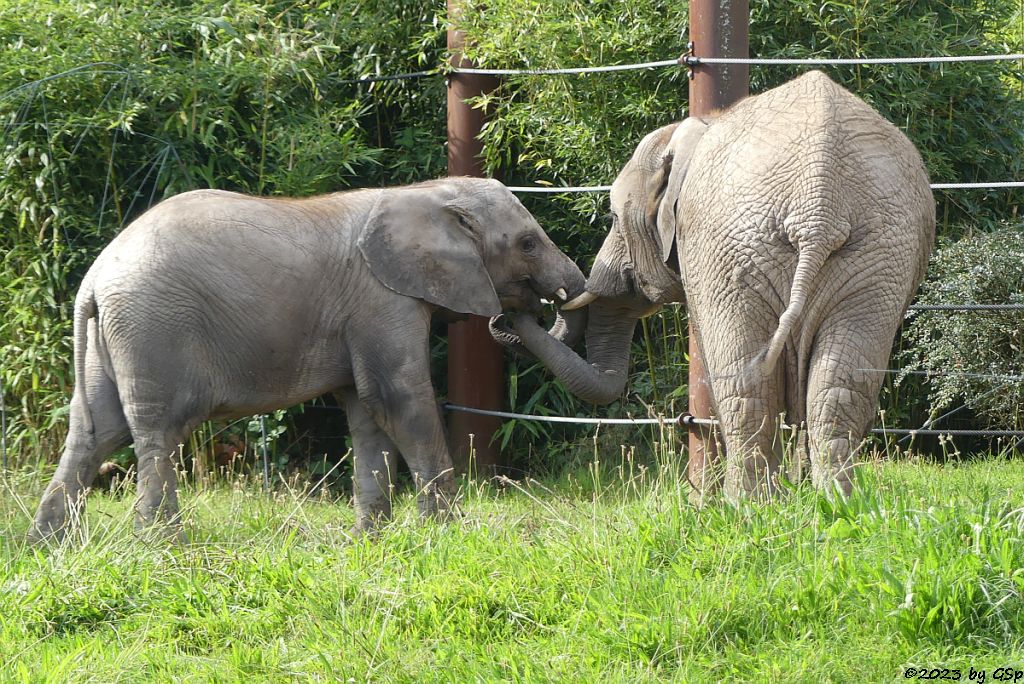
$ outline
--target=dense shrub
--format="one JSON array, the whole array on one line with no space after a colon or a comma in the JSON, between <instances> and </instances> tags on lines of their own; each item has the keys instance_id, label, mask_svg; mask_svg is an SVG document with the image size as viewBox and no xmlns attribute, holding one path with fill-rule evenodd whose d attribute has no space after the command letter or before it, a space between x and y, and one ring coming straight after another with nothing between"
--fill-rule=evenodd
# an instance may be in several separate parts
<instances>
[{"instance_id":1,"label":"dense shrub","mask_svg":"<svg viewBox=\"0 0 1024 684\"><path fill-rule=\"evenodd\" d=\"M1024 425L1024 383L1021 372L1024 367L1024 329L1021 310L956 312L926 311L915 314L906 328L905 339L908 345L902 354L906 369L926 371L929 375L926 385L932 411L937 412L962 404L984 419L986 424L996 428L1021 429ZM918 301L923 304L966 303L983 304L1024 303L1024 232L1017 226L969 236L938 251L933 260L931 272Z\"/></svg>"}]
</instances>

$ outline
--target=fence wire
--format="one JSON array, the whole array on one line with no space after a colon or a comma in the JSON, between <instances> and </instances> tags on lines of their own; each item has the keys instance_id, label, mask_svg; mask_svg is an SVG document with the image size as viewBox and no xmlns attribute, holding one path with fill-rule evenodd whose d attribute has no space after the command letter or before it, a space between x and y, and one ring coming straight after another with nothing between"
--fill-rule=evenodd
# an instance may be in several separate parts
<instances>
[{"instance_id":1,"label":"fence wire","mask_svg":"<svg viewBox=\"0 0 1024 684\"><path fill-rule=\"evenodd\" d=\"M918 57L852 58L757 58L701 57L694 55L684 55L679 61L689 66L698 66L703 64L714 65L790 66L833 66L856 65L894 65L1013 61L1024 59L1024 54L1001 54L993 55L940 56Z\"/></svg>"},{"instance_id":2,"label":"fence wire","mask_svg":"<svg viewBox=\"0 0 1024 684\"><path fill-rule=\"evenodd\" d=\"M441 69L435 68L435 69L413 72L403 73L388 75L369 75L340 81L342 85L384 82L417 79L436 76L443 73Z\"/></svg>"},{"instance_id":3,"label":"fence wire","mask_svg":"<svg viewBox=\"0 0 1024 684\"><path fill-rule=\"evenodd\" d=\"M999 380L1006 382L1018 382L1024 380L1024 376L1020 375L988 373L979 373L954 371L912 370L896 369L857 368L858 372L871 372L884 374L901 375L908 375L923 376L928 378L945 376L976 379Z\"/></svg>"},{"instance_id":4,"label":"fence wire","mask_svg":"<svg viewBox=\"0 0 1024 684\"><path fill-rule=\"evenodd\" d=\"M612 185L595 185L593 186L507 186L510 191L518 193L534 193L555 194L607 192L611 190ZM930 185L932 190L986 189L1011 189L1024 188L1024 181L993 181L991 182L975 182L935 183Z\"/></svg>"},{"instance_id":5,"label":"fence wire","mask_svg":"<svg viewBox=\"0 0 1024 684\"><path fill-rule=\"evenodd\" d=\"M728 64L762 66L831 66L854 65L888 65L1012 61L1024 59L1024 54L910 57L862 58L713 58L686 54L678 58L629 64L592 67L557 68L487 68L467 67L450 69L455 73L502 76L539 75L577 75L683 66L692 67L703 65Z\"/></svg>"},{"instance_id":6,"label":"fence wire","mask_svg":"<svg viewBox=\"0 0 1024 684\"><path fill-rule=\"evenodd\" d=\"M1007 311L1024 310L1024 304L1018 303L996 304L981 304L966 303L962 304L916 304L908 307L908 312L939 311L962 311L966 312L977 311Z\"/></svg>"},{"instance_id":7,"label":"fence wire","mask_svg":"<svg viewBox=\"0 0 1024 684\"><path fill-rule=\"evenodd\" d=\"M638 63L591 67L555 68L525 68L500 69L468 67L463 68L457 67L450 70L454 73L486 75L575 75L627 71L681 66L681 58Z\"/></svg>"},{"instance_id":8,"label":"fence wire","mask_svg":"<svg viewBox=\"0 0 1024 684\"><path fill-rule=\"evenodd\" d=\"M524 414L520 413L479 409L445 402L443 409L450 411L532 422L560 423L584 425L694 425L708 427L719 425L719 420L713 419L698 418L687 414L671 417L645 418L593 418ZM1005 437L1024 438L1024 430L988 430L913 428L882 428L871 428L870 434L889 435L968 437ZM792 429L792 425L783 427Z\"/></svg>"},{"instance_id":9,"label":"fence wire","mask_svg":"<svg viewBox=\"0 0 1024 684\"><path fill-rule=\"evenodd\" d=\"M990 189L1013 188L1024 188L1024 181L997 181L995 182L988 182L948 183L936 183L929 186L934 190L973 189Z\"/></svg>"}]
</instances>

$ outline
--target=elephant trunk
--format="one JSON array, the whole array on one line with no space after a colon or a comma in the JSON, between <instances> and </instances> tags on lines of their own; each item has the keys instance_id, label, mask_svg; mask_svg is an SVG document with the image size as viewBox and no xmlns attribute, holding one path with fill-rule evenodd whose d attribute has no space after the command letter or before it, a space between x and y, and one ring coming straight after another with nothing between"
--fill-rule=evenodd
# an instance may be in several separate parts
<instances>
[{"instance_id":1,"label":"elephant trunk","mask_svg":"<svg viewBox=\"0 0 1024 684\"><path fill-rule=\"evenodd\" d=\"M566 345L545 331L529 316L515 319L515 328L526 348L532 353L579 398L597 404L607 404L621 396L626 384L630 344L637 321L636 317L626 316L598 301L591 305L586 330L588 357L585 361Z\"/></svg>"},{"instance_id":2,"label":"elephant trunk","mask_svg":"<svg viewBox=\"0 0 1024 684\"><path fill-rule=\"evenodd\" d=\"M574 347L582 338L586 331L588 316L588 312L586 308L569 311L559 310L554 323L547 331L546 335L568 348ZM501 314L490 319L489 324L489 331L494 340L504 347L526 358L535 359L535 355L529 350L518 333L509 328L505 314Z\"/></svg>"},{"instance_id":3,"label":"elephant trunk","mask_svg":"<svg viewBox=\"0 0 1024 684\"><path fill-rule=\"evenodd\" d=\"M578 344L586 332L588 317L588 308L583 308L569 311L559 310L554 323L547 333L564 345L571 348Z\"/></svg>"}]
</instances>

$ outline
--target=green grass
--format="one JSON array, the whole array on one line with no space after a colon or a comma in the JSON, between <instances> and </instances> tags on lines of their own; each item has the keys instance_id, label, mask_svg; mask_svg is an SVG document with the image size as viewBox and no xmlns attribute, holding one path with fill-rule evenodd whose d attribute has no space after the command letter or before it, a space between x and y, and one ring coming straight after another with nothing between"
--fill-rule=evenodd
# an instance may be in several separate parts
<instances>
[{"instance_id":1,"label":"green grass","mask_svg":"<svg viewBox=\"0 0 1024 684\"><path fill-rule=\"evenodd\" d=\"M459 520L443 525L417 521L409 494L401 494L396 519L376 541L351 541L345 536L354 516L346 502L304 497L284 487L270 497L244 480L184 494L192 543L181 547L143 541L130 531L130 495L92 495L81 531L60 549L27 549L22 539L42 484L37 476L10 474L0 481L0 681L441 681L888 681L902 678L905 666L964 668L1020 666L1024 653L1024 462L995 457L956 467L907 462L866 465L859 494L837 506L803 488L770 505L690 507L684 480L674 465L644 468L616 454L614 461L541 482L465 484Z\"/></svg>"}]
</instances>

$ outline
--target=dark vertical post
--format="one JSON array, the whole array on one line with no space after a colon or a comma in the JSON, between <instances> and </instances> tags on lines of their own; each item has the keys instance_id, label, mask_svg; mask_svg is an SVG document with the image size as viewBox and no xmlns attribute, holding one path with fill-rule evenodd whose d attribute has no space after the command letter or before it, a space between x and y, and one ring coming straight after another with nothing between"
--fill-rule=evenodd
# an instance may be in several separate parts
<instances>
[{"instance_id":1,"label":"dark vertical post","mask_svg":"<svg viewBox=\"0 0 1024 684\"><path fill-rule=\"evenodd\" d=\"M499 410L503 407L504 383L504 352L492 339L487 328L487 319L472 315L468 320L448 325L448 398L452 403L477 408ZM484 176L480 155L483 147L478 138L485 120L485 112L466 105L466 100L494 90L498 84L497 78L491 76L453 73L449 77L447 99L448 170L450 176ZM457 469L466 471L470 452L470 434L476 457L476 467L486 471L502 464L500 452L490 441L500 426L500 419L458 412L450 412L448 424L452 456ZM447 37L453 66L470 67L472 63L462 57L464 33L453 28L458 19L460 0L447 0L450 25Z\"/></svg>"},{"instance_id":2,"label":"dark vertical post","mask_svg":"<svg viewBox=\"0 0 1024 684\"><path fill-rule=\"evenodd\" d=\"M693 44L693 54L697 57L724 57L747 58L749 51L749 0L690 0L690 40ZM732 104L748 95L749 69L747 65L699 65L694 68L689 90L689 116L707 116ZM719 469L715 467L718 459L718 445L700 426L690 426L688 476L691 483L696 487L694 499L700 503L706 491L715 489L718 483ZM696 340L696 332L691 321L689 332L689 412L697 418L708 418L712 412L706 372Z\"/></svg>"}]
</instances>

